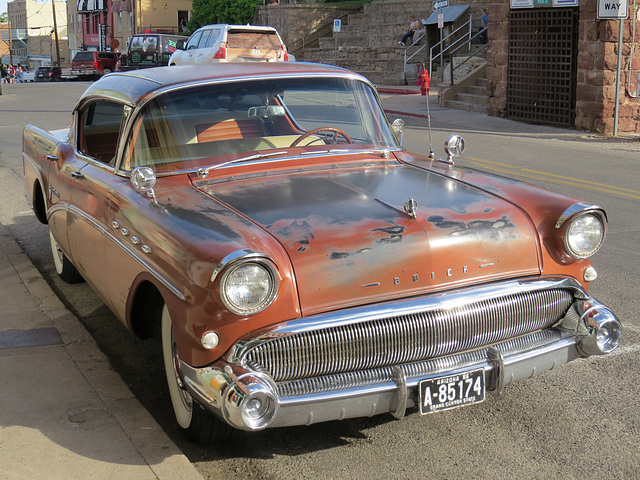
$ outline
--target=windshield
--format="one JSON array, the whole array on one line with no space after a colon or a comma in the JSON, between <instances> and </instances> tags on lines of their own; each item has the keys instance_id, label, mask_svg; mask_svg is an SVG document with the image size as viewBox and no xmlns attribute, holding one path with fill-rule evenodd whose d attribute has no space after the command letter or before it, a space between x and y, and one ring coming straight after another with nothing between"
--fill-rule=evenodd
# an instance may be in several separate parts
<instances>
[{"instance_id":1,"label":"windshield","mask_svg":"<svg viewBox=\"0 0 640 480\"><path fill-rule=\"evenodd\" d=\"M212 166L257 153L261 154L276 150L283 154L296 155L309 151L381 149L386 148L399 148L372 90L367 84L355 80L340 78L295 78L273 79L189 87L164 93L149 102L136 118L127 143L126 156L121 167L128 171L139 166L150 166L158 173Z\"/></svg>"}]
</instances>

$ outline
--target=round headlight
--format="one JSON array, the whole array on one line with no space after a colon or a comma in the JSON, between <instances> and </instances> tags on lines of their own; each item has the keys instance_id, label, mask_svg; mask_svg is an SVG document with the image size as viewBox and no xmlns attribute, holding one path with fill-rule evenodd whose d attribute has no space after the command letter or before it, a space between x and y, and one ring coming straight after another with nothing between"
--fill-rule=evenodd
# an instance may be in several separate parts
<instances>
[{"instance_id":1,"label":"round headlight","mask_svg":"<svg viewBox=\"0 0 640 480\"><path fill-rule=\"evenodd\" d=\"M564 240L568 253L573 257L581 259L590 257L598 251L604 240L606 233L606 227L600 217L590 213L586 213L571 220L566 229Z\"/></svg>"},{"instance_id":2,"label":"round headlight","mask_svg":"<svg viewBox=\"0 0 640 480\"><path fill-rule=\"evenodd\" d=\"M257 313L267 307L275 297L277 286L277 278L274 270L267 264L256 262L245 262L231 267L224 275L221 281L221 292L222 300L229 309L235 313L242 315Z\"/></svg>"}]
</instances>

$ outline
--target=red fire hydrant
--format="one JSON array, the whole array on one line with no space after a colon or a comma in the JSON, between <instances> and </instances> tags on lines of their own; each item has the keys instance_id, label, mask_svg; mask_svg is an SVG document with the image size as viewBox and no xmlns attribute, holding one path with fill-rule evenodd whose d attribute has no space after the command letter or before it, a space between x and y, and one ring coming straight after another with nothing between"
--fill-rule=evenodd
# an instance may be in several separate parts
<instances>
[{"instance_id":1,"label":"red fire hydrant","mask_svg":"<svg viewBox=\"0 0 640 480\"><path fill-rule=\"evenodd\" d=\"M429 88L430 79L428 71L426 69L423 69L419 76L421 81L420 88L421 95L425 96L429 91L430 87Z\"/></svg>"}]
</instances>

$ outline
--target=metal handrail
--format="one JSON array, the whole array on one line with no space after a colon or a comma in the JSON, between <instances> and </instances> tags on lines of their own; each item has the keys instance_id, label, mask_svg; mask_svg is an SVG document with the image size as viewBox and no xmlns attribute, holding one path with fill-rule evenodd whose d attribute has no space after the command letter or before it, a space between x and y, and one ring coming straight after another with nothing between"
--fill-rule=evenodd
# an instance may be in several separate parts
<instances>
[{"instance_id":1,"label":"metal handrail","mask_svg":"<svg viewBox=\"0 0 640 480\"><path fill-rule=\"evenodd\" d=\"M443 80L444 71L444 54L456 46L461 46L468 43L469 50L471 49L472 23L472 15L470 15L469 20L459 27L446 37L430 48L429 72L432 72L433 61L439 57L441 61L441 80ZM451 44L442 48L446 42L464 28L468 29L466 33L453 41ZM434 56L433 52L436 47L440 47L440 51ZM463 45L457 45L461 43Z\"/></svg>"},{"instance_id":2,"label":"metal handrail","mask_svg":"<svg viewBox=\"0 0 640 480\"><path fill-rule=\"evenodd\" d=\"M423 50L428 47L428 41L425 41L425 44L421 46L412 54L408 56L408 53L411 47L417 46L418 42L423 38L427 37L426 30L425 28L425 33L421 36L416 39L405 49L404 54L404 70L406 71L406 64Z\"/></svg>"},{"instance_id":3,"label":"metal handrail","mask_svg":"<svg viewBox=\"0 0 640 480\"><path fill-rule=\"evenodd\" d=\"M454 67L453 56L458 50L465 45L461 45L451 52L450 71L450 78L451 86L455 85L454 84L454 71L464 65L479 53L489 47L487 43L480 48L472 55L467 58L462 62L458 65ZM487 27L484 27L469 39L469 43L474 39L482 34L487 31Z\"/></svg>"}]
</instances>

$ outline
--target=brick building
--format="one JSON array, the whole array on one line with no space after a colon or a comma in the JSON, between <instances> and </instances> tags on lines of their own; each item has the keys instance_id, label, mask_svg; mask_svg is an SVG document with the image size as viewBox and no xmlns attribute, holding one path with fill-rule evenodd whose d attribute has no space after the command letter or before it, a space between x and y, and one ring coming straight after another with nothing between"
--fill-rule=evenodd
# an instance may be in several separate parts
<instances>
[{"instance_id":1,"label":"brick building","mask_svg":"<svg viewBox=\"0 0 640 480\"><path fill-rule=\"evenodd\" d=\"M69 23L69 42L72 57L79 50L103 50L124 52L129 38L134 34L148 32L155 32L178 33L181 29L181 23L189 19L192 0L70 0L68 9Z\"/></svg>"},{"instance_id":2,"label":"brick building","mask_svg":"<svg viewBox=\"0 0 640 480\"><path fill-rule=\"evenodd\" d=\"M599 20L597 16L598 0L503 0L488 2L489 16L489 48L487 54L487 76L489 80L487 91L489 96L488 113L526 122L566 126L609 134L614 133L618 54L618 36L620 21L622 25L621 69L619 90L618 133L640 133L640 1L630 0L628 6L628 18L624 20Z\"/></svg>"}]
</instances>

